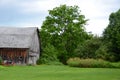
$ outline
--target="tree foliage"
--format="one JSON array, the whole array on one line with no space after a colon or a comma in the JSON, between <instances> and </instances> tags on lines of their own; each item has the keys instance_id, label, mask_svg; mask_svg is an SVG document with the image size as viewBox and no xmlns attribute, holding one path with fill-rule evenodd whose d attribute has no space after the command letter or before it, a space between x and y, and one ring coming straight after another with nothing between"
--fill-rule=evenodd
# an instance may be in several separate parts
<instances>
[{"instance_id":1,"label":"tree foliage","mask_svg":"<svg viewBox=\"0 0 120 80\"><path fill-rule=\"evenodd\" d=\"M42 58L41 59L41 63L47 63L54 62L55 61L56 62L60 60L57 59L57 55L58 53L54 46L53 46L49 44L44 48L43 53L41 56Z\"/></svg>"},{"instance_id":2,"label":"tree foliage","mask_svg":"<svg viewBox=\"0 0 120 80\"><path fill-rule=\"evenodd\" d=\"M57 55L60 60L66 61L69 57L71 57L75 56L74 50L76 49L78 44L82 42L88 38L89 38L88 34L85 31L84 25L86 24L87 20L86 20L84 15L81 14L81 11L80 11L78 6L70 6L62 5L58 7L57 7L52 10L49 10L49 14L46 18L46 19L43 23L42 27L41 28L42 42L43 40L42 45L45 46L41 49L45 50L43 49L48 43L52 45L57 49L59 54Z\"/></svg>"},{"instance_id":3,"label":"tree foliage","mask_svg":"<svg viewBox=\"0 0 120 80\"><path fill-rule=\"evenodd\" d=\"M92 39L87 40L84 42L80 44L79 45L76 49L75 51L78 57L79 56L81 58L96 58L96 53L95 55L96 52L100 47L102 43L101 38L96 36L94 37L90 38Z\"/></svg>"},{"instance_id":4,"label":"tree foliage","mask_svg":"<svg viewBox=\"0 0 120 80\"><path fill-rule=\"evenodd\" d=\"M112 44L108 46L111 47L109 49L113 54L114 52L115 60L115 61L119 61L120 59L120 10L119 10L116 12L111 14L109 18L109 25L108 26L105 30L103 34L104 40L105 42L109 42Z\"/></svg>"},{"instance_id":5,"label":"tree foliage","mask_svg":"<svg viewBox=\"0 0 120 80\"><path fill-rule=\"evenodd\" d=\"M112 42L105 43L103 41L99 49L95 52L96 56L96 58L97 58L109 61L114 61L115 59L115 57L113 51L112 53L110 49L111 43Z\"/></svg>"}]
</instances>

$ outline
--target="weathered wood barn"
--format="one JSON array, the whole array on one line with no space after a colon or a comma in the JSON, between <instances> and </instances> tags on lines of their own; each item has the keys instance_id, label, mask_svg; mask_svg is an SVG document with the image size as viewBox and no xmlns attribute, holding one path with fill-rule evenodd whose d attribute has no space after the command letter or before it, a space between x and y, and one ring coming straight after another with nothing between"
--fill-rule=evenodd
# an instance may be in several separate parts
<instances>
[{"instance_id":1,"label":"weathered wood barn","mask_svg":"<svg viewBox=\"0 0 120 80\"><path fill-rule=\"evenodd\" d=\"M39 35L39 31L37 27L20 28L12 28L6 27L8 28L4 27L0 27L0 55L2 59L4 64L8 63L9 64L36 64L36 62L39 58L40 52L40 46Z\"/></svg>"}]
</instances>

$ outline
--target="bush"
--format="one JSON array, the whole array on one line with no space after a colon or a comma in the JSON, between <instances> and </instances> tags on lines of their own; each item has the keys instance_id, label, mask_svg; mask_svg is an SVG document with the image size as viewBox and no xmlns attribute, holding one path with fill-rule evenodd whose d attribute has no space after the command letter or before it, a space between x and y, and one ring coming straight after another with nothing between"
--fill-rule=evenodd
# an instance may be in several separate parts
<instances>
[{"instance_id":1,"label":"bush","mask_svg":"<svg viewBox=\"0 0 120 80\"><path fill-rule=\"evenodd\" d=\"M70 58L67 62L68 65L74 67L78 67L91 68L113 68L117 67L115 66L111 63L110 62L99 59L98 60L94 59L86 59L74 58Z\"/></svg>"},{"instance_id":2,"label":"bush","mask_svg":"<svg viewBox=\"0 0 120 80\"><path fill-rule=\"evenodd\" d=\"M114 63L111 64L116 68L120 68L120 62L116 62Z\"/></svg>"},{"instance_id":3,"label":"bush","mask_svg":"<svg viewBox=\"0 0 120 80\"><path fill-rule=\"evenodd\" d=\"M2 63L2 59L0 55L0 66Z\"/></svg>"},{"instance_id":4,"label":"bush","mask_svg":"<svg viewBox=\"0 0 120 80\"><path fill-rule=\"evenodd\" d=\"M50 44L49 44L43 49L42 56L41 54L39 61L38 59L37 64L48 64L52 62L59 62L58 58L57 60L57 55L58 53L54 46Z\"/></svg>"},{"instance_id":5,"label":"bush","mask_svg":"<svg viewBox=\"0 0 120 80\"><path fill-rule=\"evenodd\" d=\"M109 61L113 61L111 62L115 61L115 57L114 54L116 53L112 53L109 49L111 48L107 47L111 44L110 43L106 43L106 44L101 45L99 49L95 52L96 56L96 58L98 58Z\"/></svg>"},{"instance_id":6,"label":"bush","mask_svg":"<svg viewBox=\"0 0 120 80\"><path fill-rule=\"evenodd\" d=\"M75 49L75 53L76 53L78 57L83 58L96 58L96 54L95 53L99 48L101 45L102 44L101 39L102 38L96 36L91 39L87 40L84 42L78 45L79 46Z\"/></svg>"},{"instance_id":7,"label":"bush","mask_svg":"<svg viewBox=\"0 0 120 80\"><path fill-rule=\"evenodd\" d=\"M68 59L67 64L70 66L75 67L79 67L80 58L76 57L74 58L72 58Z\"/></svg>"}]
</instances>

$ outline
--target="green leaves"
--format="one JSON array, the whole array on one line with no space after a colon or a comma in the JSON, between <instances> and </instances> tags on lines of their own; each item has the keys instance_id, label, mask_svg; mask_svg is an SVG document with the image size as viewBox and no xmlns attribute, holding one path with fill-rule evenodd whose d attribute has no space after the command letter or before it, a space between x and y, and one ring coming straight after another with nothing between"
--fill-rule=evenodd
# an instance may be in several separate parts
<instances>
[{"instance_id":1,"label":"green leaves","mask_svg":"<svg viewBox=\"0 0 120 80\"><path fill-rule=\"evenodd\" d=\"M42 28L41 26L41 31L45 32L49 35L48 36L45 34L42 35L43 40L47 41L46 42L42 41L44 42L43 45L46 45L50 43L52 45L57 49L59 53L58 57L59 57L60 60L63 59L63 58L60 58L62 56L65 58L64 59L74 56L75 55L74 52L75 48L76 50L77 45L87 38L88 34L86 33L84 29L85 29L84 26L86 24L87 20L86 21L85 16L80 13L82 11L80 11L78 6L71 6L61 5L61 6L54 8L52 9L54 10L49 10L49 14L46 18L46 19L43 23ZM64 57L63 54L64 54L65 54ZM48 37L50 38L45 38ZM45 40L48 39L50 40ZM45 49L44 47L43 50Z\"/></svg>"},{"instance_id":2,"label":"green leaves","mask_svg":"<svg viewBox=\"0 0 120 80\"><path fill-rule=\"evenodd\" d=\"M116 61L119 61L120 59L120 10L119 10L116 12L111 14L109 18L110 23L109 24L107 28L105 30L103 34L105 41L106 42L110 42L113 44L109 45L112 47L110 48L113 53L115 53L114 56L116 57Z\"/></svg>"},{"instance_id":3,"label":"green leaves","mask_svg":"<svg viewBox=\"0 0 120 80\"><path fill-rule=\"evenodd\" d=\"M0 55L0 66L2 63L2 57Z\"/></svg>"},{"instance_id":4,"label":"green leaves","mask_svg":"<svg viewBox=\"0 0 120 80\"><path fill-rule=\"evenodd\" d=\"M79 45L76 49L75 52L77 53L77 57L78 56L81 58L96 58L96 56L95 52L98 50L102 43L100 38L96 36L97 37L90 38L92 39L87 40L80 44Z\"/></svg>"},{"instance_id":5,"label":"green leaves","mask_svg":"<svg viewBox=\"0 0 120 80\"><path fill-rule=\"evenodd\" d=\"M41 62L45 64L46 62L48 65L49 62L56 61L56 62L60 60L57 59L58 52L55 48L55 47L49 44L48 43L44 49L43 48L43 53L41 57L42 57L41 60Z\"/></svg>"}]
</instances>

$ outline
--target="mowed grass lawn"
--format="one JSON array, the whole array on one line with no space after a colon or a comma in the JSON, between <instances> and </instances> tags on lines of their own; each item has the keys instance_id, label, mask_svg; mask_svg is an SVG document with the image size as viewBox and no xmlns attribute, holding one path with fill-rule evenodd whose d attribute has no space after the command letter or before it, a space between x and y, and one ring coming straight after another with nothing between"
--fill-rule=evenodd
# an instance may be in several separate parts
<instances>
[{"instance_id":1,"label":"mowed grass lawn","mask_svg":"<svg viewBox=\"0 0 120 80\"><path fill-rule=\"evenodd\" d=\"M63 66L47 65L41 65L37 66L18 66L4 67L0 66L0 80L120 80L120 69L108 68L76 68L67 66Z\"/></svg>"}]
</instances>

